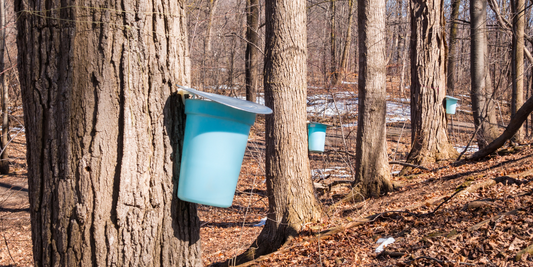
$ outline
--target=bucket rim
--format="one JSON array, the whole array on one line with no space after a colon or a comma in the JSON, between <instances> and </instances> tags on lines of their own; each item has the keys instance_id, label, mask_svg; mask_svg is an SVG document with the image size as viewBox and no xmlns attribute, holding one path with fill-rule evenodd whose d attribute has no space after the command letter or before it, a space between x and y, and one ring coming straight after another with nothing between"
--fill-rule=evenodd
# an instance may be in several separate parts
<instances>
[{"instance_id":1,"label":"bucket rim","mask_svg":"<svg viewBox=\"0 0 533 267\"><path fill-rule=\"evenodd\" d=\"M179 85L177 85L179 88L195 95L201 96L205 98L213 101L227 106L235 109L257 114L271 114L273 111L269 107L249 101L217 94L204 92L191 88L186 87Z\"/></svg>"},{"instance_id":2,"label":"bucket rim","mask_svg":"<svg viewBox=\"0 0 533 267\"><path fill-rule=\"evenodd\" d=\"M456 100L457 101L461 99L450 96L445 96L446 99Z\"/></svg>"}]
</instances>

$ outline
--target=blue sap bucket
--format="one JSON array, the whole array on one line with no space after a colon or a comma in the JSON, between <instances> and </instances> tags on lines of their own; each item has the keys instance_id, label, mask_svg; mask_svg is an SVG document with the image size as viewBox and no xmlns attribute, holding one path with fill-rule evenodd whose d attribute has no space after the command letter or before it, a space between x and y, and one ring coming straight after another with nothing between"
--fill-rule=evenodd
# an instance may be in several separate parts
<instances>
[{"instance_id":1,"label":"blue sap bucket","mask_svg":"<svg viewBox=\"0 0 533 267\"><path fill-rule=\"evenodd\" d=\"M178 196L181 200L196 203L220 207L227 207L231 206L237 183L247 143L250 127L254 123L257 114L236 109L216 102L196 99L186 99L185 104L185 113L187 114L178 189Z\"/></svg>"},{"instance_id":2,"label":"blue sap bucket","mask_svg":"<svg viewBox=\"0 0 533 267\"><path fill-rule=\"evenodd\" d=\"M314 123L312 122L307 124L308 132L309 151L314 152L324 152L324 149L326 133L327 125L318 123Z\"/></svg>"},{"instance_id":3,"label":"blue sap bucket","mask_svg":"<svg viewBox=\"0 0 533 267\"><path fill-rule=\"evenodd\" d=\"M455 114L458 100L460 99L449 96L446 96L445 99L446 113L449 114Z\"/></svg>"}]
</instances>

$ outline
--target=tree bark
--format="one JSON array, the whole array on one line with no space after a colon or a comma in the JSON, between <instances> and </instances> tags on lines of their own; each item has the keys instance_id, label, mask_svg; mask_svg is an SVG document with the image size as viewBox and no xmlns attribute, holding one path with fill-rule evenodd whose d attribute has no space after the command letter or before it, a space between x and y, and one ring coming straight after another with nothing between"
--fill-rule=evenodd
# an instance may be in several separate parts
<instances>
[{"instance_id":1,"label":"tree bark","mask_svg":"<svg viewBox=\"0 0 533 267\"><path fill-rule=\"evenodd\" d=\"M331 83L332 87L333 86L337 85L338 79L339 78L338 73L337 66L336 49L336 24L335 20L336 14L336 0L330 0L330 55L331 59L330 63Z\"/></svg>"},{"instance_id":2,"label":"tree bark","mask_svg":"<svg viewBox=\"0 0 533 267\"><path fill-rule=\"evenodd\" d=\"M2 87L1 107L2 115L2 135L0 139L0 174L8 174L10 169L8 158L7 148L9 141L9 117L8 108L9 100L8 87L6 79L6 76L4 72L5 66L4 58L6 41L6 20L5 1L3 0L0 3L0 25L1 29L0 34L0 70L3 74L0 74L0 83Z\"/></svg>"},{"instance_id":3,"label":"tree bark","mask_svg":"<svg viewBox=\"0 0 533 267\"><path fill-rule=\"evenodd\" d=\"M525 6L525 0L512 0L511 4L513 16L512 51L512 91L511 112L511 116L515 115L517 111L522 105L524 101L524 54L525 42L524 38ZM522 142L524 138L524 129L520 128L516 133L514 137L515 141Z\"/></svg>"},{"instance_id":4,"label":"tree bark","mask_svg":"<svg viewBox=\"0 0 533 267\"><path fill-rule=\"evenodd\" d=\"M446 79L445 30L443 10L444 0L413 0L411 4L410 12L411 16L411 104L412 146L406 162L421 165L443 159L454 158L458 153L449 142L446 132L446 120L443 102L446 91Z\"/></svg>"},{"instance_id":5,"label":"tree bark","mask_svg":"<svg viewBox=\"0 0 533 267\"><path fill-rule=\"evenodd\" d=\"M306 4L305 0L273 0L266 2L266 37L264 74L265 104L273 110L273 114L266 117L266 178L269 207L268 219L262 231L250 249L237 259L238 264L274 251L280 247L291 237L296 235L302 228L305 223L317 221L321 215L321 209L314 195L314 189L310 174L308 155L306 119L307 63Z\"/></svg>"},{"instance_id":6,"label":"tree bark","mask_svg":"<svg viewBox=\"0 0 533 267\"><path fill-rule=\"evenodd\" d=\"M259 43L259 37L258 33L259 23L259 0L246 0L246 13L247 23L246 36L247 42L245 54L245 73L246 95L246 99L249 101L256 102L258 86L259 86L259 55L258 51Z\"/></svg>"},{"instance_id":7,"label":"tree bark","mask_svg":"<svg viewBox=\"0 0 533 267\"><path fill-rule=\"evenodd\" d=\"M475 127L479 129L476 137L479 147L482 148L496 138L498 133L495 111L495 103L493 97L493 90L488 69L488 63L487 59L488 53L487 49L486 14L487 2L484 0L470 0L471 30L471 94L474 123Z\"/></svg>"},{"instance_id":8,"label":"tree bark","mask_svg":"<svg viewBox=\"0 0 533 267\"><path fill-rule=\"evenodd\" d=\"M34 262L35 266L202 266L199 236L199 220L196 214L196 205L177 200L177 182L181 158L181 139L184 123L183 113L176 110L180 108L174 84L188 85L190 81L190 67L186 29L185 1L138 2L120 1L17 1L15 6L20 15L17 24L18 34L19 68L26 128L29 193Z\"/></svg>"},{"instance_id":9,"label":"tree bark","mask_svg":"<svg viewBox=\"0 0 533 267\"><path fill-rule=\"evenodd\" d=\"M456 53L457 33L458 29L458 25L457 20L459 16L459 11L461 3L461 0L452 0L452 7L449 45L447 73L447 84L448 94L454 95L455 83Z\"/></svg>"},{"instance_id":10,"label":"tree bark","mask_svg":"<svg viewBox=\"0 0 533 267\"><path fill-rule=\"evenodd\" d=\"M386 137L386 43L385 33L386 0L365 0L358 3L358 11L359 50L364 56L359 57L359 77L358 82L359 110L355 164L355 182L362 185L361 190L364 196L378 196L393 189L390 179L390 169L388 161Z\"/></svg>"},{"instance_id":11,"label":"tree bark","mask_svg":"<svg viewBox=\"0 0 533 267\"><path fill-rule=\"evenodd\" d=\"M340 68L339 73L342 75L342 79L344 79L348 70L348 61L350 46L351 48L352 30L353 12L354 0L348 0L348 6L349 4L348 13L347 28L346 39L344 45L343 52L341 57Z\"/></svg>"},{"instance_id":12,"label":"tree bark","mask_svg":"<svg viewBox=\"0 0 533 267\"><path fill-rule=\"evenodd\" d=\"M201 83L201 88L204 89L206 85L210 85L209 79L210 79L212 75L208 75L209 72L206 70L211 68L214 61L212 58L212 46L213 26L213 22L218 0L208 0L208 5L206 13L207 18L207 22L206 35L204 38L204 50L202 62Z\"/></svg>"}]
</instances>

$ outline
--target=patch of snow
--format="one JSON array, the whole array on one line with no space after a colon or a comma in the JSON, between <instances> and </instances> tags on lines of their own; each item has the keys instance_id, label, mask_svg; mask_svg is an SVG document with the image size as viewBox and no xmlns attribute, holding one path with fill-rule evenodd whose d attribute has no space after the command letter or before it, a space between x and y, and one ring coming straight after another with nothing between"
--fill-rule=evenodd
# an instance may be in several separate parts
<instances>
[{"instance_id":1,"label":"patch of snow","mask_svg":"<svg viewBox=\"0 0 533 267\"><path fill-rule=\"evenodd\" d=\"M479 149L477 145L470 145L467 151L466 152L470 153L474 153L478 151L479 151ZM466 147L467 146L463 146L455 145L454 148L460 153L462 153Z\"/></svg>"}]
</instances>

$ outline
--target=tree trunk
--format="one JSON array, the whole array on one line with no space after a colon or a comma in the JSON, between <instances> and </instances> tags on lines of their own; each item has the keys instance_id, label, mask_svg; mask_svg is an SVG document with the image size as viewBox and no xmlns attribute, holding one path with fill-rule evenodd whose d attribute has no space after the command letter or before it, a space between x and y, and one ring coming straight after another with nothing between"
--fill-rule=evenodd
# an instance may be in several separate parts
<instances>
[{"instance_id":1,"label":"tree trunk","mask_svg":"<svg viewBox=\"0 0 533 267\"><path fill-rule=\"evenodd\" d=\"M475 127L479 129L476 136L479 148L484 147L498 136L498 132L495 111L495 105L492 85L489 72L487 56L488 54L487 46L486 15L487 2L484 0L470 0L471 30L471 94L473 114Z\"/></svg>"},{"instance_id":2,"label":"tree trunk","mask_svg":"<svg viewBox=\"0 0 533 267\"><path fill-rule=\"evenodd\" d=\"M206 35L204 38L204 50L202 62L201 83L201 89L205 90L204 89L206 85L211 85L208 80L212 77L212 71L207 72L207 69L211 69L214 61L212 58L212 43L213 27L214 13L215 15L218 0L208 0L208 8L206 14L207 18L207 22Z\"/></svg>"},{"instance_id":3,"label":"tree trunk","mask_svg":"<svg viewBox=\"0 0 533 267\"><path fill-rule=\"evenodd\" d=\"M335 23L336 11L336 0L330 0L330 52L331 62L330 60L331 85L333 86L337 85L338 80L338 76L336 56L336 27Z\"/></svg>"},{"instance_id":4,"label":"tree trunk","mask_svg":"<svg viewBox=\"0 0 533 267\"><path fill-rule=\"evenodd\" d=\"M262 231L250 249L238 258L236 262L244 262L274 251L284 244L291 237L297 234L302 228L305 223L317 221L321 215L321 209L314 195L314 190L309 167L306 124L307 58L306 17L305 0L274 0L266 2L266 34L264 84L266 105L273 109L273 114L266 117L266 178L269 207L268 219Z\"/></svg>"},{"instance_id":5,"label":"tree trunk","mask_svg":"<svg viewBox=\"0 0 533 267\"><path fill-rule=\"evenodd\" d=\"M348 63L349 51L351 46L352 30L353 12L354 0L348 0L349 9L348 10L347 32L342 55L341 60L339 73L341 74L343 79L347 76L346 75L348 67Z\"/></svg>"},{"instance_id":6,"label":"tree trunk","mask_svg":"<svg viewBox=\"0 0 533 267\"><path fill-rule=\"evenodd\" d=\"M259 86L259 55L258 51L259 43L259 37L258 33L259 23L259 0L246 0L246 15L247 23L246 36L247 42L245 54L245 72L246 94L246 99L249 101L256 102L258 86Z\"/></svg>"},{"instance_id":7,"label":"tree trunk","mask_svg":"<svg viewBox=\"0 0 533 267\"><path fill-rule=\"evenodd\" d=\"M449 142L446 132L446 120L443 102L446 91L446 73L445 64L446 60L445 49L445 24L443 12L443 0L413 0L410 11L411 17L411 111L412 135L412 147L406 162L421 165L443 159L454 158L458 153Z\"/></svg>"},{"instance_id":8,"label":"tree trunk","mask_svg":"<svg viewBox=\"0 0 533 267\"><path fill-rule=\"evenodd\" d=\"M390 169L388 161L386 138L386 45L385 33L386 0L365 0L358 3L358 17L359 47L361 53L366 56L359 57L359 76L358 83L359 107L355 167L355 183L361 183L363 195L367 196L378 196L392 190L392 185L390 181Z\"/></svg>"},{"instance_id":9,"label":"tree trunk","mask_svg":"<svg viewBox=\"0 0 533 267\"><path fill-rule=\"evenodd\" d=\"M449 45L447 73L447 84L448 94L454 95L455 83L455 75L456 61L455 59L456 55L456 49L457 37L458 25L457 20L459 16L459 12L461 0L452 0L452 7Z\"/></svg>"},{"instance_id":10,"label":"tree trunk","mask_svg":"<svg viewBox=\"0 0 533 267\"><path fill-rule=\"evenodd\" d=\"M19 68L26 128L30 210L32 226L33 253L35 266L202 266L199 236L199 220L196 214L196 205L177 200L177 182L181 158L181 139L184 123L184 115L176 110L180 107L174 84L188 85L190 81L190 67L186 29L185 1L139 2L119 1L115 2L101 1L16 1L15 6L20 15L17 22L18 34Z\"/></svg>"},{"instance_id":11,"label":"tree trunk","mask_svg":"<svg viewBox=\"0 0 533 267\"><path fill-rule=\"evenodd\" d=\"M513 16L512 51L512 90L511 113L512 116L516 114L517 110L521 107L524 101L524 58L524 54L525 42L524 38L525 6L525 0L512 0L511 4ZM520 128L516 133L514 137L515 141L522 142L524 138L524 129Z\"/></svg>"},{"instance_id":12,"label":"tree trunk","mask_svg":"<svg viewBox=\"0 0 533 267\"><path fill-rule=\"evenodd\" d=\"M0 36L0 70L3 74L0 74L0 83L2 87L1 107L2 115L2 135L0 139L0 174L8 174L10 168L8 158L7 147L9 140L9 121L8 104L9 102L8 87L6 79L6 76L4 72L5 66L4 58L6 42L6 21L5 0L0 0L0 25L1 29Z\"/></svg>"}]
</instances>

